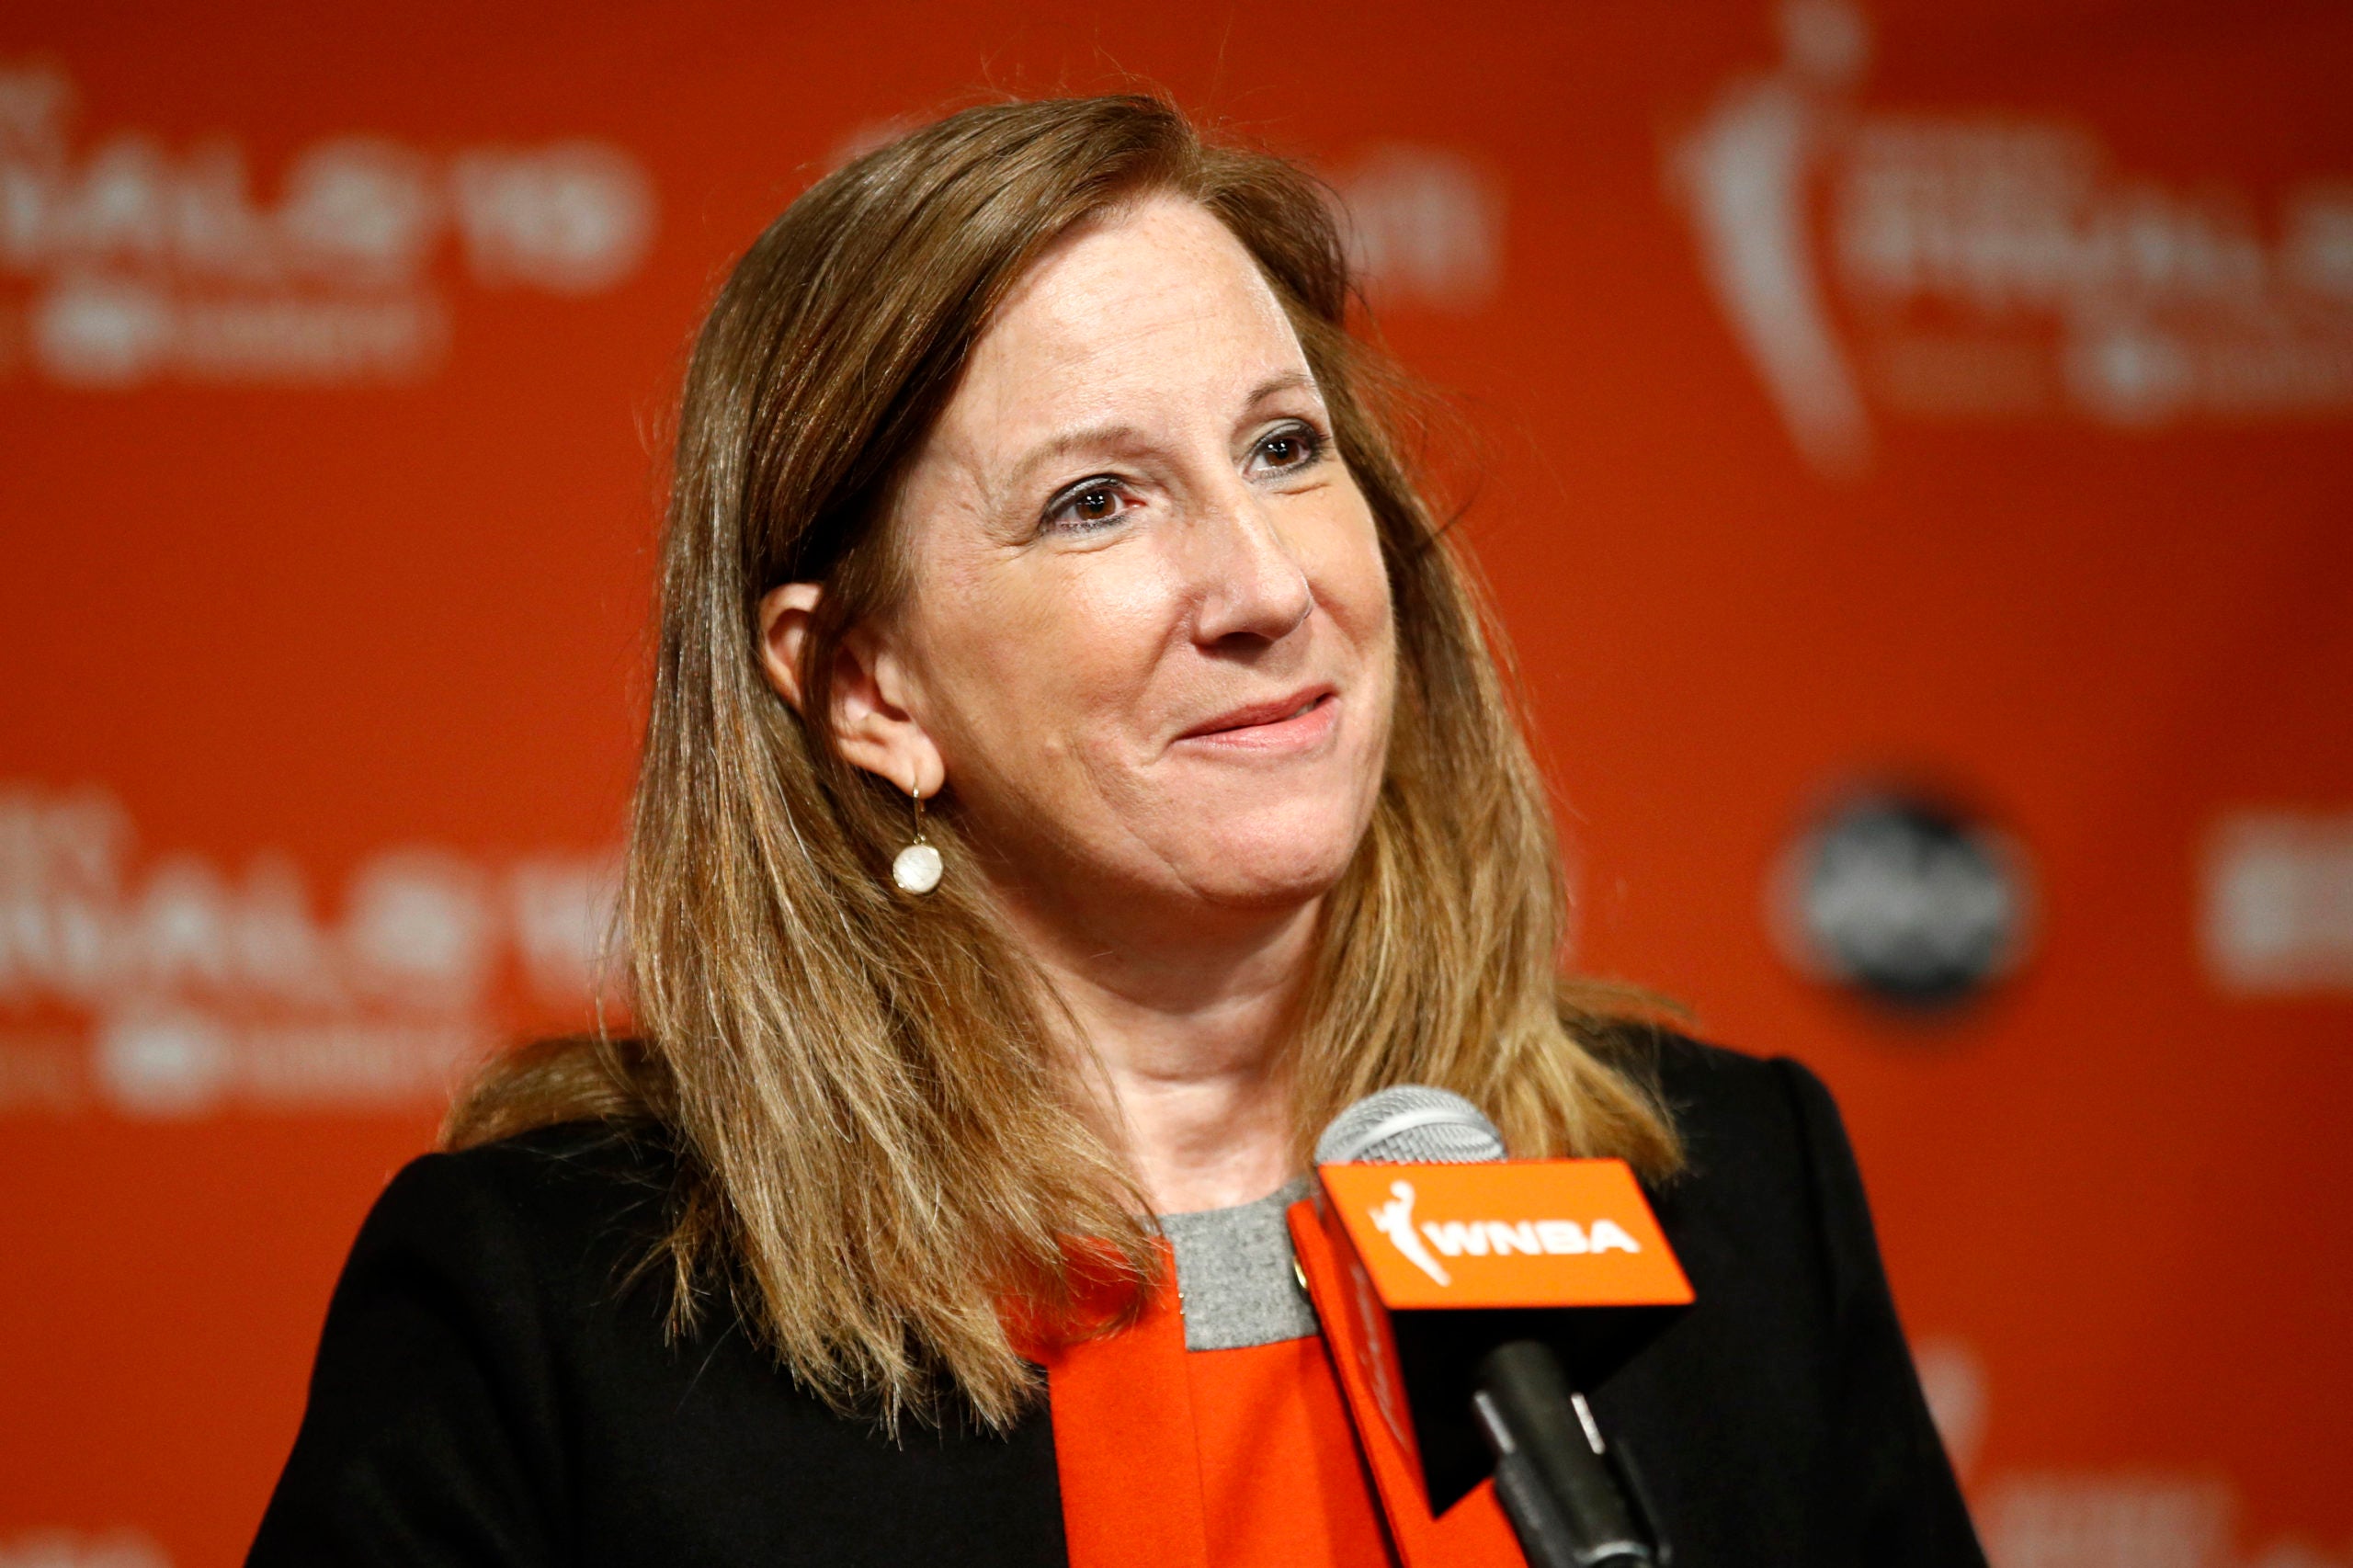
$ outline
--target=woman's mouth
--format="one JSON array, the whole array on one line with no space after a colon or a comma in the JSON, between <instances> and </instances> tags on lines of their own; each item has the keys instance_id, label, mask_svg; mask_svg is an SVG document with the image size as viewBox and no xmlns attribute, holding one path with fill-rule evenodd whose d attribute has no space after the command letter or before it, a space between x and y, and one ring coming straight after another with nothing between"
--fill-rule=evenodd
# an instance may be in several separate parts
<instances>
[{"instance_id":1,"label":"woman's mouth","mask_svg":"<svg viewBox=\"0 0 2353 1568\"><path fill-rule=\"evenodd\" d=\"M1329 732L1338 716L1337 691L1328 685L1319 685L1273 699L1227 710L1184 732L1176 739L1217 745L1274 750L1300 749L1314 744Z\"/></svg>"}]
</instances>

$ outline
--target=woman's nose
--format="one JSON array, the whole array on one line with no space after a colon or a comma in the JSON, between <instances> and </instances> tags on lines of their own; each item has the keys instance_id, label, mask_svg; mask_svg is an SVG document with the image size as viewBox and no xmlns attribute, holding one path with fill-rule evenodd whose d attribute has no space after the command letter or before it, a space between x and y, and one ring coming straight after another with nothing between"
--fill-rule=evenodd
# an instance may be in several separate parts
<instances>
[{"instance_id":1,"label":"woman's nose","mask_svg":"<svg viewBox=\"0 0 2353 1568\"><path fill-rule=\"evenodd\" d=\"M1241 494L1220 496L1197 517L1191 529L1199 593L1194 640L1205 646L1241 637L1275 642L1303 625L1314 608L1314 594L1301 560L1268 516L1258 496L1244 488Z\"/></svg>"}]
</instances>

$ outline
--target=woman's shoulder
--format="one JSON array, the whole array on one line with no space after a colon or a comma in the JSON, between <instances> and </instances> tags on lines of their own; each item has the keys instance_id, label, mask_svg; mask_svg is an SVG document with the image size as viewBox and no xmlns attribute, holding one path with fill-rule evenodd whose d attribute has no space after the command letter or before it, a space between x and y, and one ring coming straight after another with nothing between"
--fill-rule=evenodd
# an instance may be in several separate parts
<instances>
[{"instance_id":1,"label":"woman's shoulder","mask_svg":"<svg viewBox=\"0 0 2353 1568\"><path fill-rule=\"evenodd\" d=\"M1860 1176L1831 1091L1801 1062L1723 1049L1661 1030L1646 1030L1641 1061L1687 1149L1684 1170L1653 1188L1654 1207L1697 1296L1683 1316L1600 1392L1597 1406L1637 1446L1668 1511L1685 1521L1677 1544L1695 1560L1984 1564L1924 1403L1882 1267Z\"/></svg>"},{"instance_id":2,"label":"woman's shoulder","mask_svg":"<svg viewBox=\"0 0 2353 1568\"><path fill-rule=\"evenodd\" d=\"M1031 1419L1004 1437L983 1432L952 1409L923 1441L903 1447L868 1420L840 1417L783 1371L718 1291L691 1325L671 1316L673 1269L658 1252L674 1217L678 1161L658 1132L611 1124L564 1124L415 1160L392 1178L363 1228L329 1310L301 1430L249 1560L253 1565L800 1562L924 1562L953 1545L970 1564L1054 1562L1061 1540L1050 1423Z\"/></svg>"},{"instance_id":3,"label":"woman's shoulder","mask_svg":"<svg viewBox=\"0 0 2353 1568\"><path fill-rule=\"evenodd\" d=\"M579 1120L553 1124L457 1149L437 1151L415 1157L397 1172L384 1191L384 1200L398 1209L412 1205L465 1209L483 1205L552 1214L579 1210L621 1210L667 1190L676 1165L673 1142L662 1130L640 1124Z\"/></svg>"},{"instance_id":4,"label":"woman's shoulder","mask_svg":"<svg viewBox=\"0 0 2353 1568\"><path fill-rule=\"evenodd\" d=\"M1829 1147L1845 1150L1845 1133L1834 1097L1819 1077L1802 1062L1789 1056L1764 1056L1704 1041L1646 1021L1613 1028L1609 1043L1615 1061L1651 1088L1672 1119L1687 1152L1687 1178L1702 1179L1730 1165L1753 1173L1770 1167L1790 1172L1817 1161Z\"/></svg>"},{"instance_id":5,"label":"woman's shoulder","mask_svg":"<svg viewBox=\"0 0 2353 1568\"><path fill-rule=\"evenodd\" d=\"M472 1210L482 1207L552 1217L573 1214L617 1218L669 1192L677 1164L673 1139L663 1130L646 1123L581 1120L557 1123L460 1148L421 1154L401 1169L385 1189L384 1201L397 1209L410 1206Z\"/></svg>"},{"instance_id":6,"label":"woman's shoulder","mask_svg":"<svg viewBox=\"0 0 2353 1568\"><path fill-rule=\"evenodd\" d=\"M343 1294L388 1277L429 1277L466 1297L507 1303L615 1296L638 1281L666 1229L673 1204L678 1161L660 1130L616 1123L574 1122L550 1126L459 1150L427 1153L410 1162L387 1185L363 1224L347 1264Z\"/></svg>"},{"instance_id":7,"label":"woman's shoulder","mask_svg":"<svg viewBox=\"0 0 2353 1568\"><path fill-rule=\"evenodd\" d=\"M1769 1287L1790 1298L1812 1295L1831 1312L1842 1312L1858 1296L1883 1298L1886 1287L1864 1181L1834 1096L1819 1076L1793 1057L1764 1057L1704 1042L1664 1029L1643 1027L1635 1061L1674 1120L1686 1154L1683 1169L1653 1188L1654 1205L1688 1264L1696 1254L1700 1270L1720 1275L1729 1293Z\"/></svg>"},{"instance_id":8,"label":"woman's shoulder","mask_svg":"<svg viewBox=\"0 0 2353 1568\"><path fill-rule=\"evenodd\" d=\"M301 1426L250 1559L260 1562L555 1561L574 1443L565 1422L581 1397L580 1367L648 1360L661 1349L660 1314L644 1268L665 1212L666 1159L658 1142L608 1125L563 1125L411 1162L392 1178L362 1224L328 1306ZM629 1358L600 1350L607 1343L634 1348Z\"/></svg>"}]
</instances>

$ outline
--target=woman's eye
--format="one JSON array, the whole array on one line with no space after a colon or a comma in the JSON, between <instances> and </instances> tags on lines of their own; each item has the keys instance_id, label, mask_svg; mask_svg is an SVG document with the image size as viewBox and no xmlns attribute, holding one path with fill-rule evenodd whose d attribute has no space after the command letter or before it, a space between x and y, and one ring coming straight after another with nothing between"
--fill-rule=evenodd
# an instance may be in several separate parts
<instances>
[{"instance_id":1,"label":"woman's eye","mask_svg":"<svg viewBox=\"0 0 2353 1568\"><path fill-rule=\"evenodd\" d=\"M1048 527L1068 531L1081 531L1117 520L1130 509L1127 497L1117 484L1108 480L1090 481L1069 492L1051 508L1045 520Z\"/></svg>"},{"instance_id":2,"label":"woman's eye","mask_svg":"<svg viewBox=\"0 0 2353 1568\"><path fill-rule=\"evenodd\" d=\"M1300 469L1311 465L1321 453L1322 437L1306 426L1293 426L1275 432L1261 439L1255 451L1256 467L1277 472Z\"/></svg>"}]
</instances>

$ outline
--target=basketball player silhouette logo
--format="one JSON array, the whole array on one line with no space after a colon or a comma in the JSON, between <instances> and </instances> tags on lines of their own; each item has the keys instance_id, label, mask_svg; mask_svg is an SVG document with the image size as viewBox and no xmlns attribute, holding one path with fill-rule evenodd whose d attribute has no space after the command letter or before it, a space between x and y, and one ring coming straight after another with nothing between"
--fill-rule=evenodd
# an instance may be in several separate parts
<instances>
[{"instance_id":1,"label":"basketball player silhouette logo","mask_svg":"<svg viewBox=\"0 0 2353 1568\"><path fill-rule=\"evenodd\" d=\"M1369 1212L1376 1227L1411 1262L1441 1287L1451 1286L1450 1275L1427 1249L1412 1219L1416 1194L1411 1183L1399 1178L1391 1184L1392 1199Z\"/></svg>"}]
</instances>

